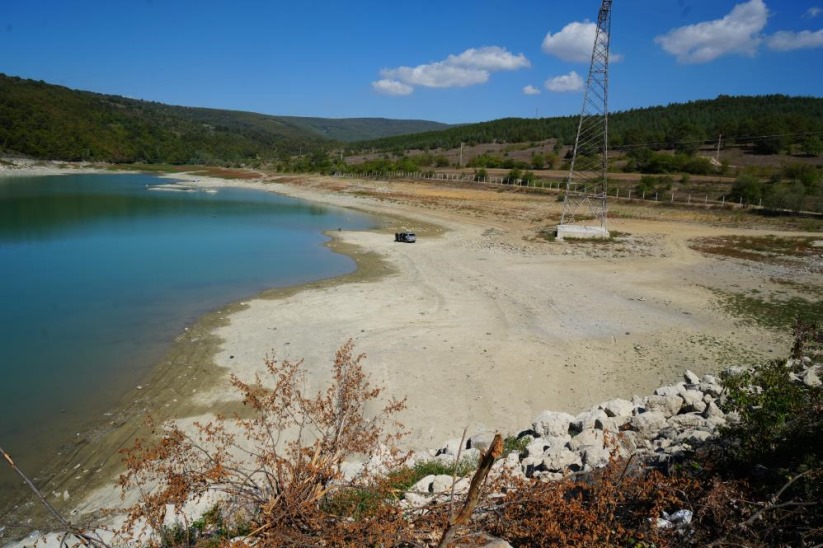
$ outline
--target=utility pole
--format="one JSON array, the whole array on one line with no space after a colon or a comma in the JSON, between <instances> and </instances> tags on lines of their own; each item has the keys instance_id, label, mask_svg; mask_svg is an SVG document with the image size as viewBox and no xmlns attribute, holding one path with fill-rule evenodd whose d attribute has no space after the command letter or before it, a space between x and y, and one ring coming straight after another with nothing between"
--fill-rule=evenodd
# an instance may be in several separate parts
<instances>
[{"instance_id":1,"label":"utility pole","mask_svg":"<svg viewBox=\"0 0 823 548\"><path fill-rule=\"evenodd\" d=\"M718 139L716 153L716 160L719 164L720 147L721 149L722 134L719 134Z\"/></svg>"},{"instance_id":2,"label":"utility pole","mask_svg":"<svg viewBox=\"0 0 823 548\"><path fill-rule=\"evenodd\" d=\"M608 163L608 76L611 11L612 0L602 0L598 16L595 38L579 124L569 174L567 179L563 213L558 230L558 238L562 238L564 233L587 237L609 237L606 225L608 183L607 179ZM586 205L599 226L570 228L576 222L579 210Z\"/></svg>"}]
</instances>

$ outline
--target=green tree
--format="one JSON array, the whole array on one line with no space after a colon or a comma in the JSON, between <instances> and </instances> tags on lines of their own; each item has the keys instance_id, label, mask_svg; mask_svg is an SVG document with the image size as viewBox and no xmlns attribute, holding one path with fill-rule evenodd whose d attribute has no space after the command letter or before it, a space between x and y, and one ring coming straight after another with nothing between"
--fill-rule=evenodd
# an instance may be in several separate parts
<instances>
[{"instance_id":1,"label":"green tree","mask_svg":"<svg viewBox=\"0 0 823 548\"><path fill-rule=\"evenodd\" d=\"M520 169L516 168L512 168L503 180L503 184L517 184L522 177L522 173Z\"/></svg>"},{"instance_id":2,"label":"green tree","mask_svg":"<svg viewBox=\"0 0 823 548\"><path fill-rule=\"evenodd\" d=\"M823 141L816 136L810 136L803 140L801 144L802 149L804 154L808 156L819 156L823 151Z\"/></svg>"},{"instance_id":3,"label":"green tree","mask_svg":"<svg viewBox=\"0 0 823 548\"><path fill-rule=\"evenodd\" d=\"M759 204L764 195L764 185L762 181L753 175L747 174L739 175L732 188L730 200L738 200L741 198L745 203L752 204Z\"/></svg>"},{"instance_id":4,"label":"green tree","mask_svg":"<svg viewBox=\"0 0 823 548\"><path fill-rule=\"evenodd\" d=\"M757 127L758 134L754 144L754 150L755 154L768 155L778 154L783 151L786 147L787 142L785 136L787 132L785 127L781 120L773 116L762 121Z\"/></svg>"}]
</instances>

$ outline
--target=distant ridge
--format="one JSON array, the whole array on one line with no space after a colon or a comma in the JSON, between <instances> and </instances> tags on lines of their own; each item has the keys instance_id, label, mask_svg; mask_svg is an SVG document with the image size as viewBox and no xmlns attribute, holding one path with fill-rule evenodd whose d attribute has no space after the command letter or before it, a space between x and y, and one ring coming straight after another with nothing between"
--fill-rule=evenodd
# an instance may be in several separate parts
<instances>
[{"instance_id":1,"label":"distant ridge","mask_svg":"<svg viewBox=\"0 0 823 548\"><path fill-rule=\"evenodd\" d=\"M189 164L252 165L266 161L310 170L331 164L328 151L344 148L358 153L448 149L482 143L534 143L553 140L556 152L574 143L579 117L507 118L472 124L450 125L431 121L376 118L327 118L265 115L249 112L179 106L75 90L42 82L0 74L0 154L17 154L52 160ZM722 146L748 146L756 155L802 150L816 156L823 140L823 97L793 97L777 94L762 96L728 96L611 113L609 117L609 148L628 150L673 150L691 155L702 146L715 146L721 136ZM292 162L300 154L306 161Z\"/></svg>"},{"instance_id":2,"label":"distant ridge","mask_svg":"<svg viewBox=\"0 0 823 548\"><path fill-rule=\"evenodd\" d=\"M721 135L723 145L750 145L758 154L773 154L814 137L823 140L823 97L797 97L775 94L759 96L735 96L721 95L716 98L640 108L608 114L610 147L627 149L646 148L657 150L665 149L691 153L703 144L714 144ZM578 127L579 115L539 118L505 118L479 123L456 126L440 131L398 136L356 143L361 150L373 151L455 149L462 144L499 143L524 143L555 139L565 145L573 145Z\"/></svg>"},{"instance_id":3,"label":"distant ridge","mask_svg":"<svg viewBox=\"0 0 823 548\"><path fill-rule=\"evenodd\" d=\"M161 103L75 90L42 82L0 74L0 153L14 153L45 159L77 161L219 164L275 160L296 154L322 151L341 146L341 142L389 137L410 133L449 128L447 124L417 120L394 120L375 118L332 119L266 115L249 112L167 105Z\"/></svg>"}]
</instances>

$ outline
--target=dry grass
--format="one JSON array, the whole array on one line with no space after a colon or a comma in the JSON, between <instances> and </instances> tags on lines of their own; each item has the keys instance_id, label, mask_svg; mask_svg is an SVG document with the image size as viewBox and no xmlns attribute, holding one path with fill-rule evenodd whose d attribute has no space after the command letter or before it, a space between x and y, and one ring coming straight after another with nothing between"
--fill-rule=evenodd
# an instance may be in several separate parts
<instances>
[{"instance_id":1,"label":"dry grass","mask_svg":"<svg viewBox=\"0 0 823 548\"><path fill-rule=\"evenodd\" d=\"M770 235L766 236L728 236L696 239L689 244L694 249L705 254L730 258L767 263L797 266L806 259L820 254L820 249L814 245L818 238L808 237L780 237Z\"/></svg>"}]
</instances>

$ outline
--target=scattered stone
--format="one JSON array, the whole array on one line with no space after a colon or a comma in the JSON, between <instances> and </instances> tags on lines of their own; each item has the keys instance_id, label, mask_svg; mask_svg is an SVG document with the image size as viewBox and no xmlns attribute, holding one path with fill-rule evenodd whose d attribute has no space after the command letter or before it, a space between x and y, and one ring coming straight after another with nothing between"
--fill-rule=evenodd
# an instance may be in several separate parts
<instances>
[{"instance_id":1,"label":"scattered stone","mask_svg":"<svg viewBox=\"0 0 823 548\"><path fill-rule=\"evenodd\" d=\"M601 468L605 466L609 463L611 456L610 451L603 447L591 446L585 446L582 450L582 461L585 467L594 469L595 468Z\"/></svg>"},{"instance_id":2,"label":"scattered stone","mask_svg":"<svg viewBox=\"0 0 823 548\"><path fill-rule=\"evenodd\" d=\"M591 447L604 448L604 435L602 431L592 428L588 428L572 438L568 444L568 448L574 451L578 451L584 448Z\"/></svg>"},{"instance_id":3,"label":"scattered stone","mask_svg":"<svg viewBox=\"0 0 823 548\"><path fill-rule=\"evenodd\" d=\"M542 456L544 452L545 452L552 447L552 445L547 438L539 438L527 446L525 450L525 457L535 457Z\"/></svg>"},{"instance_id":4,"label":"scattered stone","mask_svg":"<svg viewBox=\"0 0 823 548\"><path fill-rule=\"evenodd\" d=\"M568 469L575 471L579 470L582 466L582 460L579 454L565 448L552 448L545 453L542 460L542 469L546 471L562 473Z\"/></svg>"},{"instance_id":5,"label":"scattered stone","mask_svg":"<svg viewBox=\"0 0 823 548\"><path fill-rule=\"evenodd\" d=\"M682 430L685 429L702 429L709 430L713 429L711 424L707 419L696 413L688 413L670 417L667 421L668 425L676 429Z\"/></svg>"},{"instance_id":6,"label":"scattered stone","mask_svg":"<svg viewBox=\"0 0 823 548\"><path fill-rule=\"evenodd\" d=\"M470 437L467 441L466 445L466 449L470 449L475 448L484 453L489 447L494 438L495 433L491 432L484 432Z\"/></svg>"},{"instance_id":7,"label":"scattered stone","mask_svg":"<svg viewBox=\"0 0 823 548\"><path fill-rule=\"evenodd\" d=\"M461 438L452 438L454 439L447 440L440 448L435 451L435 456L446 455L456 456L461 447Z\"/></svg>"},{"instance_id":8,"label":"scattered stone","mask_svg":"<svg viewBox=\"0 0 823 548\"><path fill-rule=\"evenodd\" d=\"M352 480L362 473L365 467L365 464L361 462L350 462L346 461L341 464L340 471L343 477L347 482Z\"/></svg>"},{"instance_id":9,"label":"scattered stone","mask_svg":"<svg viewBox=\"0 0 823 548\"><path fill-rule=\"evenodd\" d=\"M630 419L629 424L630 429L638 433L644 437L651 438L660 430L666 426L666 417L661 413L653 411L648 411L634 416Z\"/></svg>"},{"instance_id":10,"label":"scattered stone","mask_svg":"<svg viewBox=\"0 0 823 548\"><path fill-rule=\"evenodd\" d=\"M564 436L569 434L570 426L575 417L567 413L550 411L547 410L540 413L533 421L532 428L540 437L557 437Z\"/></svg>"},{"instance_id":11,"label":"scattered stone","mask_svg":"<svg viewBox=\"0 0 823 548\"><path fill-rule=\"evenodd\" d=\"M608 417L618 417L631 416L635 406L630 401L623 399L614 399L600 405L600 408L605 412Z\"/></svg>"},{"instance_id":12,"label":"scattered stone","mask_svg":"<svg viewBox=\"0 0 823 548\"><path fill-rule=\"evenodd\" d=\"M410 507L415 508L421 508L427 505L431 501L431 497L418 493L414 492L410 490L404 494L404 500L408 502Z\"/></svg>"},{"instance_id":13,"label":"scattered stone","mask_svg":"<svg viewBox=\"0 0 823 548\"><path fill-rule=\"evenodd\" d=\"M442 493L451 490L452 486L455 482L453 477L449 475L435 475L429 487L429 492L434 493Z\"/></svg>"},{"instance_id":14,"label":"scattered stone","mask_svg":"<svg viewBox=\"0 0 823 548\"><path fill-rule=\"evenodd\" d=\"M725 417L723 412L714 402L710 402L707 407L703 414L705 418L710 418Z\"/></svg>"},{"instance_id":15,"label":"scattered stone","mask_svg":"<svg viewBox=\"0 0 823 548\"><path fill-rule=\"evenodd\" d=\"M622 430L624 426L628 423L631 417L629 416L617 416L615 417L607 417L603 419L598 419L595 423L595 428L606 432L618 432Z\"/></svg>"},{"instance_id":16,"label":"scattered stone","mask_svg":"<svg viewBox=\"0 0 823 548\"><path fill-rule=\"evenodd\" d=\"M416 493L433 493L434 491L432 486L436 475L427 475L412 486L409 490L409 492Z\"/></svg>"},{"instance_id":17,"label":"scattered stone","mask_svg":"<svg viewBox=\"0 0 823 548\"><path fill-rule=\"evenodd\" d=\"M684 401L682 397L678 395L653 395L646 398L646 412L658 412L667 418L678 414L682 406Z\"/></svg>"},{"instance_id":18,"label":"scattered stone","mask_svg":"<svg viewBox=\"0 0 823 548\"><path fill-rule=\"evenodd\" d=\"M678 396L681 392L685 390L685 383L677 383L679 384L660 387L655 390L654 393L655 396L664 396L662 397Z\"/></svg>"},{"instance_id":19,"label":"scattered stone","mask_svg":"<svg viewBox=\"0 0 823 548\"><path fill-rule=\"evenodd\" d=\"M579 433L585 430L595 428L597 421L608 418L608 415L601 409L598 408L593 410L583 412L577 415L571 423L571 430L576 433Z\"/></svg>"},{"instance_id":20,"label":"scattered stone","mask_svg":"<svg viewBox=\"0 0 823 548\"><path fill-rule=\"evenodd\" d=\"M640 446L638 443L639 439L637 433L633 431L622 431L617 438L616 446L619 456L623 458L627 458L636 453Z\"/></svg>"},{"instance_id":21,"label":"scattered stone","mask_svg":"<svg viewBox=\"0 0 823 548\"><path fill-rule=\"evenodd\" d=\"M722 393L722 387L718 381L712 377L712 382L706 379L711 376L706 375L697 387L699 391L703 392L705 395L709 395L715 397L719 397Z\"/></svg>"},{"instance_id":22,"label":"scattered stone","mask_svg":"<svg viewBox=\"0 0 823 548\"><path fill-rule=\"evenodd\" d=\"M806 370L802 377L802 383L808 387L816 387L821 385L821 380L815 368L814 367Z\"/></svg>"},{"instance_id":23,"label":"scattered stone","mask_svg":"<svg viewBox=\"0 0 823 548\"><path fill-rule=\"evenodd\" d=\"M687 430L682 432L675 438L678 443L687 443L693 446L701 444L711 438L713 436L710 432L703 430Z\"/></svg>"}]
</instances>

